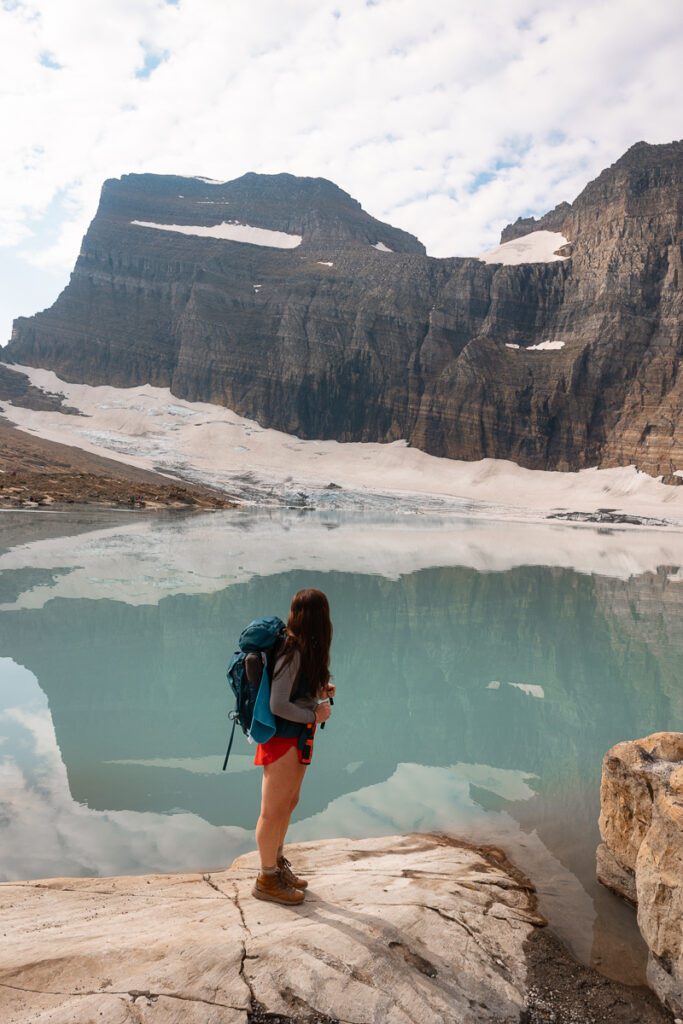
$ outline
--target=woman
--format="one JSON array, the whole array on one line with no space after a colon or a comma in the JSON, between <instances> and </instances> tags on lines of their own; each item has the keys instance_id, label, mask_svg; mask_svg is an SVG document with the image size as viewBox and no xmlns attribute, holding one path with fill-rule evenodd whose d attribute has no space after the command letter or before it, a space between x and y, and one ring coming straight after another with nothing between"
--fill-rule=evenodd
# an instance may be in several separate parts
<instances>
[{"instance_id":1,"label":"woman","mask_svg":"<svg viewBox=\"0 0 683 1024\"><path fill-rule=\"evenodd\" d=\"M335 695L335 686L330 682L329 657L332 629L327 598L320 590L304 589L293 596L288 619L286 640L275 662L271 687L270 706L276 721L276 733L271 739L257 747L255 764L264 766L261 810L256 829L256 838L262 868L252 890L256 898L295 905L303 900L307 881L294 875L282 851L291 815L297 804L306 766L302 761L302 741L312 737L316 724L325 722L331 715L329 699Z\"/></svg>"}]
</instances>

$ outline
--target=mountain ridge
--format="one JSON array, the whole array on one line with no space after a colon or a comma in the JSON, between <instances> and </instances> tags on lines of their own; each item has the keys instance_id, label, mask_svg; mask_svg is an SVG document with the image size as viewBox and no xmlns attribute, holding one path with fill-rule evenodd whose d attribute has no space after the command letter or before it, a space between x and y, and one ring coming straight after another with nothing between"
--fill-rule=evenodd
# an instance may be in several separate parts
<instances>
[{"instance_id":1,"label":"mountain ridge","mask_svg":"<svg viewBox=\"0 0 683 1024\"><path fill-rule=\"evenodd\" d=\"M104 181L98 214L124 216L147 211L149 216L173 216L179 219L166 223L209 225L218 223L216 205L232 220L236 214L255 227L301 234L304 248L331 244L340 247L366 242L371 245L382 242L393 250L426 254L425 248L418 239L406 232L373 218L363 210L360 203L334 183L324 178L300 177L287 173L268 175L249 172L237 178L226 182L215 182L199 177L190 178L171 175L131 174Z\"/></svg>"},{"instance_id":2,"label":"mountain ridge","mask_svg":"<svg viewBox=\"0 0 683 1024\"><path fill-rule=\"evenodd\" d=\"M16 320L6 360L51 369L67 380L125 386L149 383L168 387L180 398L220 403L265 425L304 437L387 442L402 438L432 454L461 459L504 458L530 468L572 469L633 464L655 476L683 469L683 382L678 373L683 347L683 141L660 146L638 143L585 187L573 203L563 203L541 218L519 220L502 231L502 242L539 230L562 232L569 242L556 263L486 264L475 258L431 258L417 238L373 219L346 193L325 179L247 174L226 184L168 176L130 175L106 181L98 211L89 229L69 285L49 311ZM174 226L211 228L233 221L302 238L288 250L173 231ZM131 224L135 220L161 225L165 230Z\"/></svg>"}]
</instances>

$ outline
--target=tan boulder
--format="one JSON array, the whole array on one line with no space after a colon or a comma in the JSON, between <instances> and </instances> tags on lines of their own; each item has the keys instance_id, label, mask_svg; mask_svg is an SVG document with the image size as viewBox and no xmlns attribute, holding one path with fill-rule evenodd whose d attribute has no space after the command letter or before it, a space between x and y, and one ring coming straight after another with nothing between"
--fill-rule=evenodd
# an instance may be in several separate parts
<instances>
[{"instance_id":1,"label":"tan boulder","mask_svg":"<svg viewBox=\"0 0 683 1024\"><path fill-rule=\"evenodd\" d=\"M683 733L662 732L636 741L619 743L604 755L602 776L600 830L603 841L597 852L597 876L602 883L637 905L638 924L649 949L648 976L660 996L676 1013L683 1014Z\"/></svg>"}]
</instances>

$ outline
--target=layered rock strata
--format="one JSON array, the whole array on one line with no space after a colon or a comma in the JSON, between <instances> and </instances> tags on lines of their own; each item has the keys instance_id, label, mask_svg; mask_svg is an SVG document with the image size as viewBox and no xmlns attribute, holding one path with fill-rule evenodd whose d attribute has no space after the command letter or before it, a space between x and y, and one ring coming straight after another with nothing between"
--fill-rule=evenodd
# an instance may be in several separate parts
<instances>
[{"instance_id":1,"label":"layered rock strata","mask_svg":"<svg viewBox=\"0 0 683 1024\"><path fill-rule=\"evenodd\" d=\"M597 850L597 876L601 882L637 906L639 927L649 948L648 977L661 998L679 1015L683 1015L683 733L664 732L635 741L618 743L604 756L602 777L600 831L603 842Z\"/></svg>"},{"instance_id":2,"label":"layered rock strata","mask_svg":"<svg viewBox=\"0 0 683 1024\"><path fill-rule=\"evenodd\" d=\"M502 233L505 241L536 230L561 232L568 241L558 261L511 266L472 259L429 259L417 238L370 218L349 195L325 180L250 174L227 184L167 176L131 175L104 183L99 210L85 237L71 281L52 308L33 317L16 319L8 359L52 369L67 380L128 386L150 383L170 387L177 397L221 403L263 424L308 438L385 441L403 438L431 453L458 459L505 458L531 468L576 469L584 466L634 464L648 473L670 475L683 467L683 377L678 372L683 345L683 142L657 146L639 143L589 185L572 204L564 203L540 220L521 220Z\"/></svg>"}]
</instances>

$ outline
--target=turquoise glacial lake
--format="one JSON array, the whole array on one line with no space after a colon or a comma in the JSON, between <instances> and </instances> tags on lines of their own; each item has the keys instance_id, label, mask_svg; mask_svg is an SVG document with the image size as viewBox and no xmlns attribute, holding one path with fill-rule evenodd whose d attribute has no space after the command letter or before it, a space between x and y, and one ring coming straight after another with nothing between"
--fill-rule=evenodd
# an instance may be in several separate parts
<instances>
[{"instance_id":1,"label":"turquoise glacial lake","mask_svg":"<svg viewBox=\"0 0 683 1024\"><path fill-rule=\"evenodd\" d=\"M239 732L227 773L221 771L232 704L224 671L242 627L257 615L286 614L292 593L304 586L317 586L329 596L334 627L332 670L339 693L332 720L319 736L290 833L292 841L434 830L502 846L538 887L541 911L578 957L625 981L641 981L644 959L633 912L594 881L601 761L606 749L620 740L683 727L683 535L672 530L601 530L589 527L398 515L233 512L192 516L3 514L0 524L0 872L2 880L219 868L253 847L261 778L247 740Z\"/></svg>"}]
</instances>

